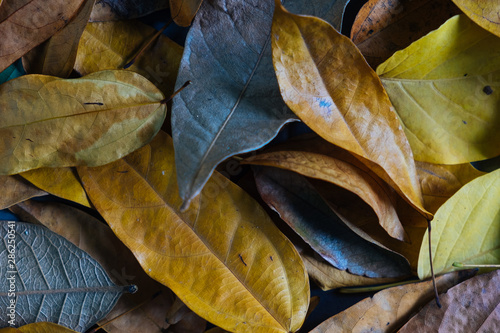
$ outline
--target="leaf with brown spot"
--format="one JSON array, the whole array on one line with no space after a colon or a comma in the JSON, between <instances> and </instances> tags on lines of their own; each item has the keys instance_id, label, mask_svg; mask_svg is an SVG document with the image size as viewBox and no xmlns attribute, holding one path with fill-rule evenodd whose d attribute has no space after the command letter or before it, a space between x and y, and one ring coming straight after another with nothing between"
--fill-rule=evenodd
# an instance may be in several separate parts
<instances>
[{"instance_id":1,"label":"leaf with brown spot","mask_svg":"<svg viewBox=\"0 0 500 333\"><path fill-rule=\"evenodd\" d=\"M0 187L1 191L0 200L0 210L5 209L9 207L18 203L34 197L43 196L48 194L44 191L31 184L18 175L14 175L12 176L0 176Z\"/></svg>"},{"instance_id":2,"label":"leaf with brown spot","mask_svg":"<svg viewBox=\"0 0 500 333\"><path fill-rule=\"evenodd\" d=\"M280 2L276 0L272 31L273 61L282 96L289 107L312 129L326 140L355 154L365 164L394 188L428 219L432 216L424 208L412 152L397 116L377 75L368 65L353 43L347 38L339 34L332 26L318 18L291 14L282 7Z\"/></svg>"},{"instance_id":3,"label":"leaf with brown spot","mask_svg":"<svg viewBox=\"0 0 500 333\"><path fill-rule=\"evenodd\" d=\"M368 63L374 68L387 59L395 52L406 47L429 32L437 28L450 17L460 13L459 9L449 0L369 0L361 9L357 15L351 30L351 38L364 56Z\"/></svg>"},{"instance_id":4,"label":"leaf with brown spot","mask_svg":"<svg viewBox=\"0 0 500 333\"><path fill-rule=\"evenodd\" d=\"M203 0L170 0L170 7L171 15L175 23L180 26L187 27L190 25L200 6Z\"/></svg>"},{"instance_id":5,"label":"leaf with brown spot","mask_svg":"<svg viewBox=\"0 0 500 333\"><path fill-rule=\"evenodd\" d=\"M15 1L3 2L0 7L0 49L0 72L29 51L46 40L64 27L76 14L85 0L74 0L70 1L62 0L54 0L50 1L38 0L21 0Z\"/></svg>"},{"instance_id":6,"label":"leaf with brown spot","mask_svg":"<svg viewBox=\"0 0 500 333\"><path fill-rule=\"evenodd\" d=\"M163 123L166 113L166 106L162 102L164 96L152 83L138 74L128 71L102 71L77 79L63 79L42 75L26 75L0 85L0 135L3 139L0 143L0 175L13 174L41 167L57 167L81 165L97 166L111 162L139 148L151 140Z\"/></svg>"}]
</instances>

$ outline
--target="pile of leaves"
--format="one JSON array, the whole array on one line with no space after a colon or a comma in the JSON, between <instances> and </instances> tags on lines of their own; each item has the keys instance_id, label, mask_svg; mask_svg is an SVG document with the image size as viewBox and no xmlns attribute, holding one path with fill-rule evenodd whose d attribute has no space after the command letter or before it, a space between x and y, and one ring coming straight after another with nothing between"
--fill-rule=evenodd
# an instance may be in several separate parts
<instances>
[{"instance_id":1,"label":"pile of leaves","mask_svg":"<svg viewBox=\"0 0 500 333\"><path fill-rule=\"evenodd\" d=\"M462 0L369 0L359 13L348 37L339 34L346 0L204 0L72 0L0 0L0 209L9 208L22 222L1 222L0 325L8 332L85 332L98 324L108 332L204 332L208 321L215 325L209 332L297 332L319 300L310 297L310 279L324 290L379 285L386 289L323 322L311 332L423 330L497 331L500 324L500 271L494 270L500 262L500 170L496 170L500 153L500 7L497 3ZM175 23L168 22L159 32L136 18L164 9ZM190 28L182 46L161 33L174 24ZM433 274L437 275L434 288L441 293L441 309L434 302ZM481 267L480 275L474 277L469 267ZM52 200L28 200L49 194Z\"/></svg>"}]
</instances>

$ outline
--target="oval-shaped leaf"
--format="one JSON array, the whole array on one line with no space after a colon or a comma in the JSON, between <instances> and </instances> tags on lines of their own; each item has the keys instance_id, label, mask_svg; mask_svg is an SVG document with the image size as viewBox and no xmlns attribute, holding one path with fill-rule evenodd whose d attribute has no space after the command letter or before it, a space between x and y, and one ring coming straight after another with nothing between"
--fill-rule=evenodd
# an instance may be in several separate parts
<instances>
[{"instance_id":1,"label":"oval-shaped leaf","mask_svg":"<svg viewBox=\"0 0 500 333\"><path fill-rule=\"evenodd\" d=\"M307 312L309 296L309 286L306 272L300 257L291 243L281 234L258 204L244 192L219 174L215 174L185 214L179 211L182 201L178 194L172 140L161 131L150 144L120 160L97 168L79 167L79 172L90 199L118 237L132 250L144 269L150 276L171 288L188 307L214 324L235 332L249 331L256 332L294 332L299 329Z\"/></svg>"},{"instance_id":2,"label":"oval-shaped leaf","mask_svg":"<svg viewBox=\"0 0 500 333\"><path fill-rule=\"evenodd\" d=\"M39 322L37 323L28 324L18 328L8 328L0 329L0 333L71 333L76 331L67 328L63 326L48 322Z\"/></svg>"},{"instance_id":3,"label":"oval-shaped leaf","mask_svg":"<svg viewBox=\"0 0 500 333\"><path fill-rule=\"evenodd\" d=\"M439 208L432 223L431 246L435 274L456 270L452 265L455 262L471 265L478 264L498 264L500 260L500 206L499 202L500 194L500 169L488 174L477 178L464 186ZM428 243L428 232L426 232L421 246L418 263L418 276L422 279L431 276Z\"/></svg>"},{"instance_id":4,"label":"oval-shaped leaf","mask_svg":"<svg viewBox=\"0 0 500 333\"><path fill-rule=\"evenodd\" d=\"M497 1L483 1L461 0L452 0L465 14L477 24L483 28L500 37L500 18L499 14L500 10Z\"/></svg>"},{"instance_id":5,"label":"oval-shaped leaf","mask_svg":"<svg viewBox=\"0 0 500 333\"><path fill-rule=\"evenodd\" d=\"M410 271L408 264L403 257L379 246L363 239L348 227L344 223L330 208L303 176L288 171L272 168L260 168L255 175L257 187L262 198L273 210L277 211L282 219L286 222L318 253L331 264L339 269L358 275L363 275L374 278L389 277L399 277L409 275Z\"/></svg>"},{"instance_id":6,"label":"oval-shaped leaf","mask_svg":"<svg viewBox=\"0 0 500 333\"><path fill-rule=\"evenodd\" d=\"M76 0L72 1L58 0L47 1L43 0L20 0L18 1L4 1L0 7L0 45L0 71L2 71L33 48L43 42L65 26L73 17L82 5L85 0Z\"/></svg>"},{"instance_id":7,"label":"oval-shaped leaf","mask_svg":"<svg viewBox=\"0 0 500 333\"><path fill-rule=\"evenodd\" d=\"M437 30L420 39L405 49L395 53L392 57L378 67L377 71L401 120L415 156L416 160L442 164L457 164L481 160L500 155L500 117L497 116L500 99L500 58L496 56L500 51L500 39L478 26L463 14L450 19Z\"/></svg>"},{"instance_id":8,"label":"oval-shaped leaf","mask_svg":"<svg viewBox=\"0 0 500 333\"><path fill-rule=\"evenodd\" d=\"M14 175L12 176L0 176L0 189L2 190L2 194L0 197L0 210L4 209L23 201L34 197L46 195L47 193L44 191L31 184L18 175Z\"/></svg>"},{"instance_id":9,"label":"oval-shaped leaf","mask_svg":"<svg viewBox=\"0 0 500 333\"><path fill-rule=\"evenodd\" d=\"M294 15L287 12L277 0L272 31L273 62L283 98L289 107L312 129L326 140L355 154L368 166L392 186L427 217L431 216L423 207L423 202L411 150L400 124L380 81L351 41L337 32L333 27L318 18Z\"/></svg>"},{"instance_id":10,"label":"oval-shaped leaf","mask_svg":"<svg viewBox=\"0 0 500 333\"><path fill-rule=\"evenodd\" d=\"M157 133L163 122L166 112L166 106L162 104L163 94L150 82L138 74L128 71L102 71L77 79L59 79L55 77L40 75L26 75L10 81L0 86L0 135L3 139L0 143L0 174L13 174L32 169L47 166L53 167L83 165L101 165L115 160L137 149L149 141Z\"/></svg>"},{"instance_id":11,"label":"oval-shaped leaf","mask_svg":"<svg viewBox=\"0 0 500 333\"><path fill-rule=\"evenodd\" d=\"M107 314L111 310L126 287L122 287L114 285L98 262L77 247L60 236L41 226L19 222L3 221L0 225L0 235L3 240L0 244L0 255L2 259L0 273L3 278L0 282L0 305L6 313L0 319L0 326L18 326L41 321L48 321L63 325L78 331L85 331Z\"/></svg>"}]
</instances>

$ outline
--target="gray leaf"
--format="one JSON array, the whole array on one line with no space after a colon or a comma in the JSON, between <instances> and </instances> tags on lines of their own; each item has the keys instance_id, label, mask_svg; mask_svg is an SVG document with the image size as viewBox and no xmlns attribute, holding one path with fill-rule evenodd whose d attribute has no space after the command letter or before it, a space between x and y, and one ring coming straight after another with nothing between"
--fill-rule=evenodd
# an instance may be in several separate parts
<instances>
[{"instance_id":1,"label":"gray leaf","mask_svg":"<svg viewBox=\"0 0 500 333\"><path fill-rule=\"evenodd\" d=\"M62 237L41 226L19 222L0 221L0 323L0 327L12 326L17 327L35 322L45 321L57 323L83 333L109 312L125 289L113 284L101 266L86 253ZM15 301L15 312L11 310L13 301Z\"/></svg>"}]
</instances>

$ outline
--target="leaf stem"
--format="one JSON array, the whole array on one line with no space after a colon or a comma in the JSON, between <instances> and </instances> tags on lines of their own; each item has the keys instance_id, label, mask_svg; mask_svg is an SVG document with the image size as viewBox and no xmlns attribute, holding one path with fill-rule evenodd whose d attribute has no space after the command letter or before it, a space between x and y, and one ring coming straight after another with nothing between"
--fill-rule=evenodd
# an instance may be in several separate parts
<instances>
[{"instance_id":1,"label":"leaf stem","mask_svg":"<svg viewBox=\"0 0 500 333\"><path fill-rule=\"evenodd\" d=\"M393 287L400 286L408 284L421 282L421 280L417 279L410 279L412 280L408 280L391 283L381 284L368 286L356 287L345 287L337 289L338 292L341 293L349 294L356 293L373 292L382 290Z\"/></svg>"},{"instance_id":2,"label":"leaf stem","mask_svg":"<svg viewBox=\"0 0 500 333\"><path fill-rule=\"evenodd\" d=\"M428 226L428 242L429 254L430 266L432 278L433 286L435 294L435 298L437 306L442 309L442 306L439 299L439 296L436 284L435 276L433 266L432 254L431 243L431 220L427 220Z\"/></svg>"},{"instance_id":3,"label":"leaf stem","mask_svg":"<svg viewBox=\"0 0 500 333\"><path fill-rule=\"evenodd\" d=\"M191 81L186 81L182 86L169 97L164 99L159 103L161 104L165 104L171 100L179 93L193 82Z\"/></svg>"},{"instance_id":4,"label":"leaf stem","mask_svg":"<svg viewBox=\"0 0 500 333\"><path fill-rule=\"evenodd\" d=\"M459 262L455 262L452 264L454 267L463 268L500 268L500 264L472 264L474 265L464 264Z\"/></svg>"},{"instance_id":5,"label":"leaf stem","mask_svg":"<svg viewBox=\"0 0 500 333\"><path fill-rule=\"evenodd\" d=\"M156 40L163 31L172 23L172 19L170 19L170 20L166 22L166 24L151 37L148 42L138 50L132 57L132 58L128 63L123 66L123 69L126 69L133 65L135 62L144 52L152 43L152 42Z\"/></svg>"}]
</instances>

